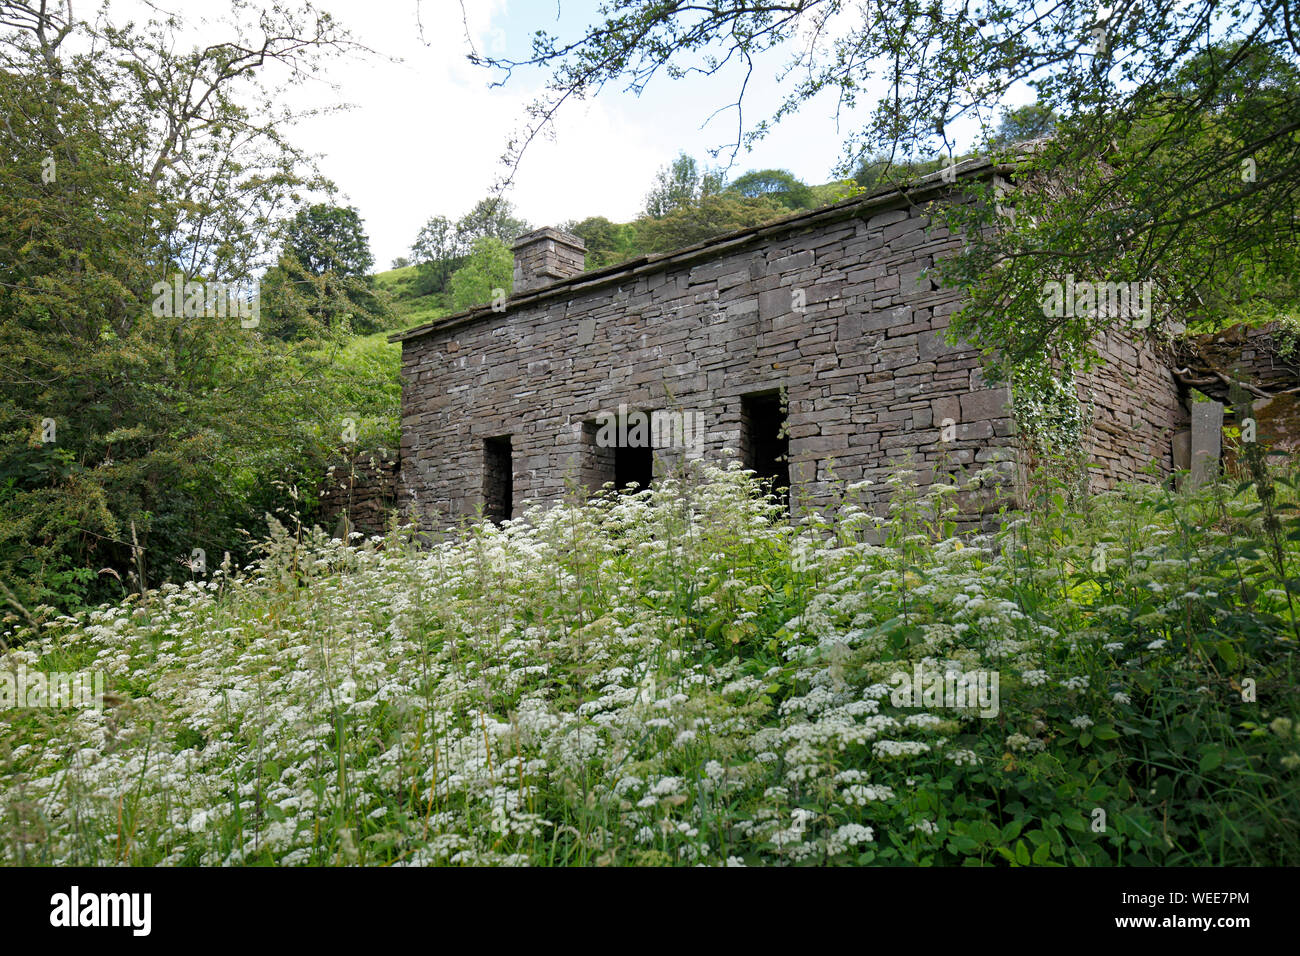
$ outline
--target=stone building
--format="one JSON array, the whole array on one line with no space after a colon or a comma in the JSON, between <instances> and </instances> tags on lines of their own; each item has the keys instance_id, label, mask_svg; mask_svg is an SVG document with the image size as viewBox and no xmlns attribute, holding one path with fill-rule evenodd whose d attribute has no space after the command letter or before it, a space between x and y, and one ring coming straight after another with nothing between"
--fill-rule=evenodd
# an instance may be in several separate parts
<instances>
[{"instance_id":1,"label":"stone building","mask_svg":"<svg viewBox=\"0 0 1300 956\"><path fill-rule=\"evenodd\" d=\"M960 240L926 212L931 201L943 201L950 186L937 175L904 190L878 192L680 249L584 273L582 240L545 228L516 241L514 293L508 300L450 316L392 336L402 344L402 483L427 524L444 526L481 508L493 519L517 514L524 500L554 501L576 482L594 490L607 481L641 483L681 449L602 441L602 427L638 418L703 421L702 439L688 451L722 459L729 452L763 475L791 483L793 507L821 507L835 500L837 484L871 478L878 505L890 491L884 479L907 467L923 482L989 466L1010 480L1018 468L1008 389L987 384L976 351L943 341L960 296L930 277L935 260L959 250ZM1174 465L1172 436L1188 418L1170 365L1143 341L1103 342L1110 363L1080 379L1080 393L1096 419L1089 448L1100 464L1099 485L1136 477L1152 458L1167 473ZM992 177L1003 171L974 160L959 167L960 176ZM966 512L990 511L994 497L964 499Z\"/></svg>"}]
</instances>

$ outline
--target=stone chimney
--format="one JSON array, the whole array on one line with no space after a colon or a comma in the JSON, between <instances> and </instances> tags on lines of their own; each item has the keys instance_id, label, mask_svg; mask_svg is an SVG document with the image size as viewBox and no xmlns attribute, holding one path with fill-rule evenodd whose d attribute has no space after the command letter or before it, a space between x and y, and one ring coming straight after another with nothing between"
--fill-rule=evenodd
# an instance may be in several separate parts
<instances>
[{"instance_id":1,"label":"stone chimney","mask_svg":"<svg viewBox=\"0 0 1300 956\"><path fill-rule=\"evenodd\" d=\"M557 281L583 273L585 266L585 243L579 238L548 226L519 237L513 245L514 259L513 294L518 295L535 290Z\"/></svg>"}]
</instances>

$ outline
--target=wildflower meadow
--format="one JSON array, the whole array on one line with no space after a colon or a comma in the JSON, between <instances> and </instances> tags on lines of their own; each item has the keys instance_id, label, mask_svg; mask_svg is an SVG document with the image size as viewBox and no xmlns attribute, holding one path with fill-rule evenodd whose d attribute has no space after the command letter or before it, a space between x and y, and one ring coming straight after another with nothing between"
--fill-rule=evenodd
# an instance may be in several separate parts
<instances>
[{"instance_id":1,"label":"wildflower meadow","mask_svg":"<svg viewBox=\"0 0 1300 956\"><path fill-rule=\"evenodd\" d=\"M864 508L862 484L845 486L837 509L788 517L747 471L698 461L649 490L529 509L499 526L480 520L432 541L395 521L389 534L345 543L283 518L250 567L225 566L73 617L35 606L7 618L0 669L103 674L103 706L11 709L0 731L0 860L7 864L130 865L1232 865L1300 862L1300 717L1294 668L1298 621L1293 595L1300 554L1296 471L1277 471L1265 506L1252 483L1219 483L1193 494L1149 484L1078 500L1047 486L1024 512L1006 512L996 535L954 535L948 487L916 488L900 475L887 515Z\"/></svg>"}]
</instances>

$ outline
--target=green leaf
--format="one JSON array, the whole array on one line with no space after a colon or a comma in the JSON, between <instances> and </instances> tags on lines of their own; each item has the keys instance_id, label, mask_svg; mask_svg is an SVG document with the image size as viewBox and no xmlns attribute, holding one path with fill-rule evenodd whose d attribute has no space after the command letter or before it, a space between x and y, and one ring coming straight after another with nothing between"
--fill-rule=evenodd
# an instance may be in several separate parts
<instances>
[{"instance_id":1,"label":"green leaf","mask_svg":"<svg viewBox=\"0 0 1300 956\"><path fill-rule=\"evenodd\" d=\"M968 836L962 835L953 835L948 842L948 849L955 854L961 854L976 848L979 845L977 841Z\"/></svg>"},{"instance_id":2,"label":"green leaf","mask_svg":"<svg viewBox=\"0 0 1300 956\"><path fill-rule=\"evenodd\" d=\"M1236 650L1232 643L1228 641L1221 641L1216 646L1217 653L1221 660L1230 668L1236 668L1239 660Z\"/></svg>"}]
</instances>

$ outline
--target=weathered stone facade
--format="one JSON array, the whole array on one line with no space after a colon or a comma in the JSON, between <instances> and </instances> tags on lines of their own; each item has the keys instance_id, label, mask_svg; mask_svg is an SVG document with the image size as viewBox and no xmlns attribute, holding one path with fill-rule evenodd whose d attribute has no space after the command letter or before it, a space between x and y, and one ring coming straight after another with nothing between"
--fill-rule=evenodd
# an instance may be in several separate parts
<instances>
[{"instance_id":1,"label":"weathered stone facade","mask_svg":"<svg viewBox=\"0 0 1300 956\"><path fill-rule=\"evenodd\" d=\"M1089 472L1089 487L1094 491L1113 487L1118 483L1144 479L1149 464L1154 461L1160 475L1167 475L1176 467L1188 469L1189 418L1185 394L1173 372L1171 354L1145 337L1109 335L1092 343L1104 363L1077 376L1079 398L1089 422L1085 450L1096 467Z\"/></svg>"},{"instance_id":2,"label":"weathered stone facade","mask_svg":"<svg viewBox=\"0 0 1300 956\"><path fill-rule=\"evenodd\" d=\"M482 510L494 518L518 513L526 501L556 501L575 485L594 491L607 481L645 480L679 453L662 447L635 458L599 440L601 423L613 412L624 422L641 412L703 416L702 453L714 459L734 455L763 474L790 483L793 510L829 507L845 484L871 478L871 501L881 509L891 492L884 480L908 468L920 483L990 467L1008 481L959 498L971 524L988 525L1020 465L1007 388L987 386L978 353L943 341L960 296L927 275L936 261L962 245L930 211L931 202L949 200L949 185L934 177L908 189L862 197L685 248L584 273L581 241L550 228L531 233L516 242L515 294L503 305L481 307L392 336L403 344L402 473L404 496L430 526L445 526ZM1094 461L1093 489L1144 478L1153 460L1160 475L1187 464L1188 406L1170 357L1145 338L1112 336L1097 343L1105 364L1078 377L1078 391L1092 423L1084 444ZM961 176L996 176L1001 170L975 161L958 169Z\"/></svg>"},{"instance_id":3,"label":"weathered stone facade","mask_svg":"<svg viewBox=\"0 0 1300 956\"><path fill-rule=\"evenodd\" d=\"M1276 457L1293 461L1300 457L1300 348L1297 344L1297 333L1276 323L1253 327L1237 326L1212 334L1202 335L1183 343L1176 358L1176 375L1185 389L1195 388L1214 401L1224 404L1238 427L1243 425L1242 418L1248 416L1254 420L1257 439ZM1225 465L1231 465L1236 457L1231 448L1225 454ZM1234 385L1240 385L1242 393L1234 394Z\"/></svg>"},{"instance_id":4,"label":"weathered stone facade","mask_svg":"<svg viewBox=\"0 0 1300 956\"><path fill-rule=\"evenodd\" d=\"M1014 464L1007 389L986 387L976 352L948 346L941 338L959 299L925 274L937 258L959 247L959 240L929 218L925 205L947 188L937 181L910 191L851 201L681 250L583 275L579 248L553 229L523 237L517 245L517 290L502 313L483 307L394 336L403 343L403 481L430 524L442 525L500 498L500 468L510 469L512 512L526 500L556 500L571 481L593 488L614 477L609 451L593 441L596 419L619 408L702 413L706 425L703 452L715 458L761 441L745 420L763 412L763 399L783 393L787 404L788 466L796 507L819 507L835 499L834 481L876 480L882 499L885 479L907 464L918 468L920 480L999 462L1008 472ZM547 264L549 283L534 286L527 271L535 261Z\"/></svg>"}]
</instances>

